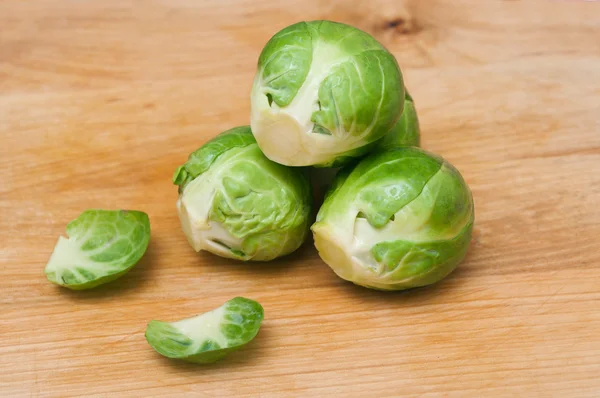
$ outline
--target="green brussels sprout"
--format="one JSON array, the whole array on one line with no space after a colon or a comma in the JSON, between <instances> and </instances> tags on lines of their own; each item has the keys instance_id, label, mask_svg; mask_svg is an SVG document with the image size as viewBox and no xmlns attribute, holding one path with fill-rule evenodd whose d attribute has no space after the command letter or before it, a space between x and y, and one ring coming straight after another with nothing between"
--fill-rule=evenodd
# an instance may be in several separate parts
<instances>
[{"instance_id":1,"label":"green brussels sprout","mask_svg":"<svg viewBox=\"0 0 600 398\"><path fill-rule=\"evenodd\" d=\"M48 280L56 284L75 290L89 289L114 280L125 274L141 259L147 248L150 238L150 226L148 214L138 211L116 210L87 210L66 226L67 238L60 236L44 272Z\"/></svg>"},{"instance_id":2,"label":"green brussels sprout","mask_svg":"<svg viewBox=\"0 0 600 398\"><path fill-rule=\"evenodd\" d=\"M373 143L382 137L395 125L403 111L404 87L402 74L395 57L370 35L356 28L344 24L327 21L310 21L291 25L274 35L265 46L260 55L251 94L251 126L259 146L268 158L283 165L330 167L339 166L354 158L363 155L374 147Z\"/></svg>"},{"instance_id":3,"label":"green brussels sprout","mask_svg":"<svg viewBox=\"0 0 600 398\"><path fill-rule=\"evenodd\" d=\"M460 174L453 166L439 157L414 147L401 147L371 154L353 168L347 167L339 172L330 189L312 227L315 244L321 257L341 278L366 287L383 290L400 290L432 284L442 279L452 272L465 256L469 245L474 221L474 206L470 190Z\"/></svg>"},{"instance_id":4,"label":"green brussels sprout","mask_svg":"<svg viewBox=\"0 0 600 398\"><path fill-rule=\"evenodd\" d=\"M400 146L409 146L420 147L420 129L419 122L414 102L407 90L405 92L404 110L401 117L388 134L378 141L377 149L388 149Z\"/></svg>"},{"instance_id":5,"label":"green brussels sprout","mask_svg":"<svg viewBox=\"0 0 600 398\"><path fill-rule=\"evenodd\" d=\"M286 167L271 161L264 156L257 144L248 125L223 132L191 154L187 162L175 172L173 182L179 186L178 212L182 226L189 242L196 251L205 250L224 257L242 260L268 261L295 251L304 241L308 233L312 201L309 180L304 170Z\"/></svg>"},{"instance_id":6,"label":"green brussels sprout","mask_svg":"<svg viewBox=\"0 0 600 398\"><path fill-rule=\"evenodd\" d=\"M253 340L259 331L264 315L263 307L257 302L243 297L237 297L228 301L220 307L204 314L171 323L153 320L148 323L145 335L147 341L157 352L166 357L196 363L205 364L212 363L223 358L230 353L239 349Z\"/></svg>"}]
</instances>

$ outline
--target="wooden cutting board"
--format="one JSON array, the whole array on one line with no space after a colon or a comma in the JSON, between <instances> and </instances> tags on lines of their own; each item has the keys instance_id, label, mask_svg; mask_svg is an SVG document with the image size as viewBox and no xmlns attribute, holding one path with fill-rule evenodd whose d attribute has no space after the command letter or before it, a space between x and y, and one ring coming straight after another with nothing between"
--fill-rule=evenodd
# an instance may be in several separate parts
<instances>
[{"instance_id":1,"label":"wooden cutting board","mask_svg":"<svg viewBox=\"0 0 600 398\"><path fill-rule=\"evenodd\" d=\"M573 1L287 1L161 0L151 1L3 1L0 5L0 131L1 139L0 396L40 396L152 397L157 396L367 397L376 396L513 396L600 397L600 3ZM436 286L402 293L378 293L343 282L319 259L310 241L294 255L266 264L243 264L193 252L182 233L175 210L176 187L171 184L172 173L190 153L214 135L235 125L249 124L249 92L259 52L270 36L288 24L313 18L347 22L372 33L397 56L421 117L424 147L449 159L463 174L473 190L476 207L476 226L469 254L457 271ZM92 291L72 292L47 283L42 270L67 222L87 208L131 208L149 212L153 236L147 254L131 273L116 282ZM155 353L144 340L144 328L150 319L175 320L208 310L239 294L262 302L267 316L259 336L247 348L214 365L204 367L170 361Z\"/></svg>"}]
</instances>

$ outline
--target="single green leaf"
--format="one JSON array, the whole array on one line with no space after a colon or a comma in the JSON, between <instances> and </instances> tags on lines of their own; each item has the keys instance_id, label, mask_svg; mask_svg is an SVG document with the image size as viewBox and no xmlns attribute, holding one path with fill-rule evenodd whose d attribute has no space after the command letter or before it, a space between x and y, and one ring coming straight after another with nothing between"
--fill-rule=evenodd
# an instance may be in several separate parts
<instances>
[{"instance_id":1,"label":"single green leaf","mask_svg":"<svg viewBox=\"0 0 600 398\"><path fill-rule=\"evenodd\" d=\"M256 301L241 297L237 297L230 300L221 306L209 312L190 318L174 322L150 321L145 332L145 336L149 344L159 353L165 357L203 364L212 363L223 358L230 353L239 349L253 340L258 333L264 316L264 311L261 305Z\"/></svg>"},{"instance_id":2,"label":"single green leaf","mask_svg":"<svg viewBox=\"0 0 600 398\"><path fill-rule=\"evenodd\" d=\"M116 210L87 210L68 224L66 230L68 238L60 237L45 269L45 273L49 281L74 290L89 289L116 279L128 272L141 258L146 251L150 238L150 226L148 214L138 211Z\"/></svg>"}]
</instances>

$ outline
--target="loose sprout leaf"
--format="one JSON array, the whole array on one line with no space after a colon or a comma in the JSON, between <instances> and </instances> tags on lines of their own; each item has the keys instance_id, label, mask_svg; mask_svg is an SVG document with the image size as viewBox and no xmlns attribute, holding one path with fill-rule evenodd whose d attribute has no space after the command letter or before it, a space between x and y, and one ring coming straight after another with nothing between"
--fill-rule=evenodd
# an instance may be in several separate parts
<instances>
[{"instance_id":1,"label":"loose sprout leaf","mask_svg":"<svg viewBox=\"0 0 600 398\"><path fill-rule=\"evenodd\" d=\"M212 363L239 349L254 339L260 328L264 315L264 311L261 305L256 301L241 297L237 297L230 300L218 308L206 313L194 317L171 323L153 320L148 324L145 334L147 341L157 352L166 357L196 363Z\"/></svg>"},{"instance_id":2,"label":"loose sprout leaf","mask_svg":"<svg viewBox=\"0 0 600 398\"><path fill-rule=\"evenodd\" d=\"M87 210L68 224L66 230L68 238L60 236L45 270L46 277L52 282L65 287L76 290L92 288L116 279L129 271L141 258L145 252L149 243L150 235L150 223L146 213L138 211L114 210Z\"/></svg>"}]
</instances>

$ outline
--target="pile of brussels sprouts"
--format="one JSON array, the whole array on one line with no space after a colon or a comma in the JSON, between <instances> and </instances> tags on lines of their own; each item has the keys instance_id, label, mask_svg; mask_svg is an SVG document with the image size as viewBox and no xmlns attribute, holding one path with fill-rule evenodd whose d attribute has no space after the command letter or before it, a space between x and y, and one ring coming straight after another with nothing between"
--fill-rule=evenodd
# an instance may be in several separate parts
<instances>
[{"instance_id":1,"label":"pile of brussels sprouts","mask_svg":"<svg viewBox=\"0 0 600 398\"><path fill-rule=\"evenodd\" d=\"M262 50L252 88L250 126L236 127L217 135L194 152L176 171L172 180L179 190L177 209L183 230L193 248L240 261L268 261L294 252L312 235L321 259L340 277L361 286L382 290L401 290L433 284L449 275L463 259L469 246L474 220L474 207L471 192L459 172L443 158L420 149L420 130L414 102L406 89L396 58L369 34L348 25L326 21L295 23L274 35ZM135 211L89 210L67 226L68 239L61 237L45 270L49 281L74 289L87 289L115 279L127 272L144 254L151 234L147 214ZM253 300L236 298L208 313L173 323L153 321L147 326L146 339L162 355L196 362L212 362L253 339L263 318L263 308ZM319 195L313 194L326 186L327 191L318 210Z\"/></svg>"},{"instance_id":2,"label":"pile of brussels sprouts","mask_svg":"<svg viewBox=\"0 0 600 398\"><path fill-rule=\"evenodd\" d=\"M393 55L367 33L347 25L324 21L298 23L284 29L271 38L260 55L251 94L251 127L238 127L220 134L192 154L187 162L176 171L174 179L180 190L178 209L184 231L195 250L204 250L233 259L266 261L292 252L304 243L311 220L313 198L309 176L322 173L321 168L339 168L311 229L320 256L339 276L356 284L383 290L398 290L431 284L447 276L463 258L469 244L473 223L473 202L468 186L454 167L439 157L416 148L420 142L419 124L413 100L405 89L401 72Z\"/></svg>"}]
</instances>

